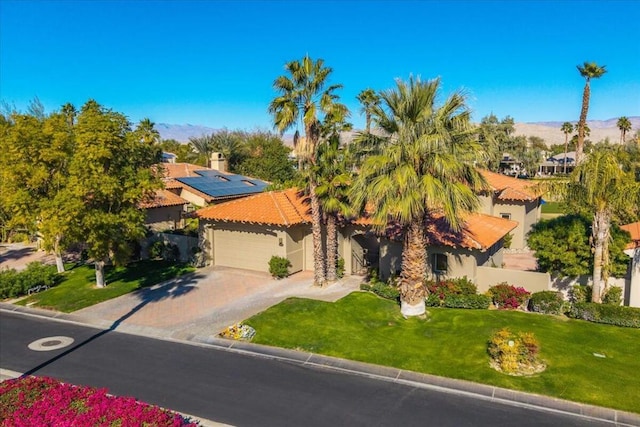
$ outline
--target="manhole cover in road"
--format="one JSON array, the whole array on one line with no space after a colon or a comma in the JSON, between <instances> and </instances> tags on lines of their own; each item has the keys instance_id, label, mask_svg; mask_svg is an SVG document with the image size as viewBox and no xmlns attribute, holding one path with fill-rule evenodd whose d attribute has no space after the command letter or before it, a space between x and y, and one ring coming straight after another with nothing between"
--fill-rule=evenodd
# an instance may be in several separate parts
<instances>
[{"instance_id":1,"label":"manhole cover in road","mask_svg":"<svg viewBox=\"0 0 640 427\"><path fill-rule=\"evenodd\" d=\"M35 351L50 351L55 350L66 347L73 343L74 339L69 337L63 336L55 336L53 337L48 337L39 339L29 344L28 348Z\"/></svg>"}]
</instances>

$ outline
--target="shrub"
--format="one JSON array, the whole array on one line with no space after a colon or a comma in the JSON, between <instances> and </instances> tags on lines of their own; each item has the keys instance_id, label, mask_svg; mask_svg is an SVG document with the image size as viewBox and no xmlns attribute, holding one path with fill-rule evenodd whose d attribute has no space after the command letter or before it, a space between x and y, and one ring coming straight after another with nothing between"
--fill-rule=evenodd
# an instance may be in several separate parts
<instances>
[{"instance_id":1,"label":"shrub","mask_svg":"<svg viewBox=\"0 0 640 427\"><path fill-rule=\"evenodd\" d=\"M164 249L162 253L162 258L167 261L174 262L179 261L180 259L180 250L178 246L174 244L169 243L164 246Z\"/></svg>"},{"instance_id":2,"label":"shrub","mask_svg":"<svg viewBox=\"0 0 640 427\"><path fill-rule=\"evenodd\" d=\"M575 303L590 302L592 294L592 287L588 285L575 285L571 288L570 295L570 302Z\"/></svg>"},{"instance_id":3,"label":"shrub","mask_svg":"<svg viewBox=\"0 0 640 427\"><path fill-rule=\"evenodd\" d=\"M388 283L383 282L376 278L372 277L369 283L363 283L360 288L361 290L373 292L375 294L383 298L398 301L400 296L399 290L397 288L393 283L395 282L391 278Z\"/></svg>"},{"instance_id":4,"label":"shrub","mask_svg":"<svg viewBox=\"0 0 640 427\"><path fill-rule=\"evenodd\" d=\"M445 297L443 301L443 305L448 308L478 309L488 309L491 302L491 298L485 295L479 295L449 295Z\"/></svg>"},{"instance_id":5,"label":"shrub","mask_svg":"<svg viewBox=\"0 0 640 427\"><path fill-rule=\"evenodd\" d=\"M516 309L524 304L531 294L522 287L515 287L504 282L490 288L488 292L491 297L493 302L498 308L507 309Z\"/></svg>"},{"instance_id":6,"label":"shrub","mask_svg":"<svg viewBox=\"0 0 640 427\"><path fill-rule=\"evenodd\" d=\"M583 302L573 304L568 314L573 318L585 320L597 323L609 324L618 326L627 327L640 328L640 308L629 307L616 305L602 304Z\"/></svg>"},{"instance_id":7,"label":"shrub","mask_svg":"<svg viewBox=\"0 0 640 427\"><path fill-rule=\"evenodd\" d=\"M507 327L494 333L491 337L488 344L488 352L494 363L494 367L508 374L522 374L538 372L545 367L537 358L539 351L539 344L533 333L524 333L514 334Z\"/></svg>"},{"instance_id":8,"label":"shrub","mask_svg":"<svg viewBox=\"0 0 640 427\"><path fill-rule=\"evenodd\" d=\"M339 258L337 262L336 269L336 273L338 278L342 278L344 277L345 269L345 261L343 258Z\"/></svg>"},{"instance_id":9,"label":"shrub","mask_svg":"<svg viewBox=\"0 0 640 427\"><path fill-rule=\"evenodd\" d=\"M477 286L466 277L461 277L463 278L450 279L439 281L427 281L426 286L430 295L435 293L442 301L446 296L453 295L475 295L477 292Z\"/></svg>"},{"instance_id":10,"label":"shrub","mask_svg":"<svg viewBox=\"0 0 640 427\"><path fill-rule=\"evenodd\" d=\"M280 279L289 276L289 267L291 267L291 262L287 258L276 256L272 256L269 262L269 271L272 277Z\"/></svg>"},{"instance_id":11,"label":"shrub","mask_svg":"<svg viewBox=\"0 0 640 427\"><path fill-rule=\"evenodd\" d=\"M528 307L529 311L542 313L545 314L550 314L559 315L564 313L565 309L565 302L563 298L562 293L554 291L542 291L531 294Z\"/></svg>"},{"instance_id":12,"label":"shrub","mask_svg":"<svg viewBox=\"0 0 640 427\"><path fill-rule=\"evenodd\" d=\"M161 258L164 252L165 246L164 242L160 240L157 240L152 243L149 248L149 254L150 258L155 259Z\"/></svg>"},{"instance_id":13,"label":"shrub","mask_svg":"<svg viewBox=\"0 0 640 427\"><path fill-rule=\"evenodd\" d=\"M621 305L622 301L622 288L617 286L611 286L606 292L602 300L602 304L617 305Z\"/></svg>"},{"instance_id":14,"label":"shrub","mask_svg":"<svg viewBox=\"0 0 640 427\"><path fill-rule=\"evenodd\" d=\"M11 298L15 298L21 296L26 295L29 289L39 286L45 286L50 287L56 285L60 277L56 271L54 266L45 265L39 262L30 262L25 270L18 272L14 269L0 271L0 299Z\"/></svg>"}]
</instances>

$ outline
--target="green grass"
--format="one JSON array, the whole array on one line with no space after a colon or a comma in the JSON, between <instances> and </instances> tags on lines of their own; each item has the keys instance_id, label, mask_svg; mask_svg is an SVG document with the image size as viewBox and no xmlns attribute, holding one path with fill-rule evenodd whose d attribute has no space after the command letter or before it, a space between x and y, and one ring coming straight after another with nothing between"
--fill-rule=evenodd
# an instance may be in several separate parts
<instances>
[{"instance_id":1,"label":"green grass","mask_svg":"<svg viewBox=\"0 0 640 427\"><path fill-rule=\"evenodd\" d=\"M610 326L550 316L512 311L430 308L428 319L402 318L398 305L368 293L355 292L335 303L330 303L303 299L289 299L247 320L258 331L252 342L280 347L297 349L360 361L546 395L569 400L640 413L640 401L637 396L640 379L640 358L638 354L640 339L640 330ZM530 377L514 377L499 373L489 367L487 343L491 334L504 326L515 332L533 332L541 344L540 356L548 366L544 372ZM595 357L593 353L605 354L606 358Z\"/></svg>"},{"instance_id":2,"label":"green grass","mask_svg":"<svg viewBox=\"0 0 640 427\"><path fill-rule=\"evenodd\" d=\"M561 214L565 213L563 211L564 203L558 202L547 202L541 206L541 213L546 214Z\"/></svg>"},{"instance_id":3,"label":"green grass","mask_svg":"<svg viewBox=\"0 0 640 427\"><path fill-rule=\"evenodd\" d=\"M128 293L138 289L150 286L193 271L196 269L184 264L178 264L161 261L141 261L130 264L126 267L105 267L105 278L108 285L104 288L96 288L95 283L95 270L93 265L82 265L71 269L64 273L61 283L54 287L21 300L16 304L23 305L30 305L69 313Z\"/></svg>"}]
</instances>

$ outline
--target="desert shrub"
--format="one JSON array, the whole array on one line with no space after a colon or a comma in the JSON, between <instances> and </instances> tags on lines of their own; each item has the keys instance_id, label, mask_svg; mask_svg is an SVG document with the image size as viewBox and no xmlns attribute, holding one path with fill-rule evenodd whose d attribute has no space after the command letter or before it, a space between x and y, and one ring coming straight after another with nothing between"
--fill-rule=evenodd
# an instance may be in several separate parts
<instances>
[{"instance_id":1,"label":"desert shrub","mask_svg":"<svg viewBox=\"0 0 640 427\"><path fill-rule=\"evenodd\" d=\"M488 309L491 302L491 298L485 295L450 295L446 296L442 302L444 307L451 308L476 309Z\"/></svg>"},{"instance_id":2,"label":"desert shrub","mask_svg":"<svg viewBox=\"0 0 640 427\"><path fill-rule=\"evenodd\" d=\"M528 373L537 371L542 366L537 357L539 352L539 344L533 333L512 333L507 327L494 333L491 337L488 343L488 352L496 367L503 372L510 374Z\"/></svg>"},{"instance_id":3,"label":"desert shrub","mask_svg":"<svg viewBox=\"0 0 640 427\"><path fill-rule=\"evenodd\" d=\"M493 302L498 308L505 309L516 309L524 304L531 294L522 287L516 287L504 282L489 288L488 293L491 297Z\"/></svg>"},{"instance_id":4,"label":"desert shrub","mask_svg":"<svg viewBox=\"0 0 640 427\"><path fill-rule=\"evenodd\" d=\"M559 315L564 313L565 309L565 302L561 293L554 291L542 291L531 294L528 307L529 311L542 313L545 314L550 314Z\"/></svg>"},{"instance_id":5,"label":"desert shrub","mask_svg":"<svg viewBox=\"0 0 640 427\"><path fill-rule=\"evenodd\" d=\"M585 302L581 302L573 304L568 314L570 317L589 321L597 323L609 324L618 326L640 328L640 308L622 306L616 305L591 303Z\"/></svg>"},{"instance_id":6,"label":"desert shrub","mask_svg":"<svg viewBox=\"0 0 640 427\"><path fill-rule=\"evenodd\" d=\"M46 286L50 287L56 285L60 277L57 272L54 266L45 265L39 262L30 262L25 270L18 272L14 269L4 270L0 271L0 299L20 297L19 296L26 295L30 288L41 286Z\"/></svg>"},{"instance_id":7,"label":"desert shrub","mask_svg":"<svg viewBox=\"0 0 640 427\"><path fill-rule=\"evenodd\" d=\"M602 300L602 304L617 305L621 305L622 301L622 294L623 288L616 286L611 286L606 292Z\"/></svg>"},{"instance_id":8,"label":"desert shrub","mask_svg":"<svg viewBox=\"0 0 640 427\"><path fill-rule=\"evenodd\" d=\"M338 278L343 278L345 273L345 260L342 258L338 258L336 268L336 273Z\"/></svg>"},{"instance_id":9,"label":"desert shrub","mask_svg":"<svg viewBox=\"0 0 640 427\"><path fill-rule=\"evenodd\" d=\"M399 290L395 285L395 280L391 278L388 282L384 282L373 276L368 283L363 283L360 288L362 290L371 292L383 298L398 301L400 296Z\"/></svg>"},{"instance_id":10,"label":"desert shrub","mask_svg":"<svg viewBox=\"0 0 640 427\"><path fill-rule=\"evenodd\" d=\"M291 262L287 258L276 256L272 256L269 262L269 271L272 277L280 279L289 276L289 267L291 267Z\"/></svg>"},{"instance_id":11,"label":"desert shrub","mask_svg":"<svg viewBox=\"0 0 640 427\"><path fill-rule=\"evenodd\" d=\"M571 303L577 303L590 302L592 295L592 287L588 285L575 285L571 288L570 295L570 299Z\"/></svg>"},{"instance_id":12,"label":"desert shrub","mask_svg":"<svg viewBox=\"0 0 640 427\"><path fill-rule=\"evenodd\" d=\"M475 295L477 292L477 288L475 284L466 277L449 279L438 281L426 281L426 287L430 294L436 294L442 301L446 296L453 295Z\"/></svg>"}]
</instances>

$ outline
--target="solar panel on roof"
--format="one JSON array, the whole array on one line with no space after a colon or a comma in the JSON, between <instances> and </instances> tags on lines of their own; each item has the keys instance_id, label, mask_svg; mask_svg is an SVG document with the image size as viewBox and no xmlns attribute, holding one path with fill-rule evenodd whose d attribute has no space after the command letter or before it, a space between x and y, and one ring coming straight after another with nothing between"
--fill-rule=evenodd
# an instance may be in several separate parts
<instances>
[{"instance_id":1,"label":"solar panel on roof","mask_svg":"<svg viewBox=\"0 0 640 427\"><path fill-rule=\"evenodd\" d=\"M219 171L206 170L196 171L201 176L177 178L177 180L199 191L212 197L225 197L248 194L252 194L262 192L268 185L263 181L249 178L245 176L232 174L228 175L221 174Z\"/></svg>"}]
</instances>

